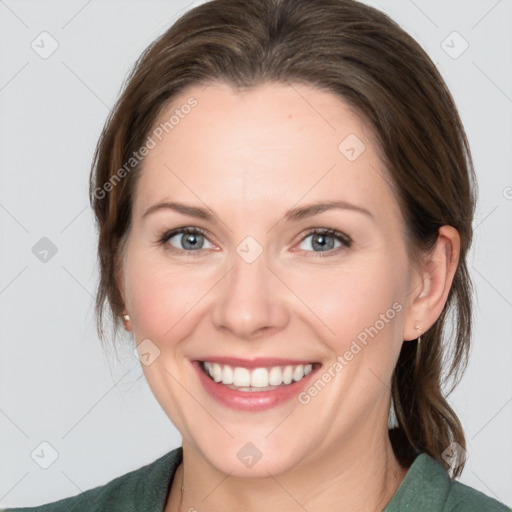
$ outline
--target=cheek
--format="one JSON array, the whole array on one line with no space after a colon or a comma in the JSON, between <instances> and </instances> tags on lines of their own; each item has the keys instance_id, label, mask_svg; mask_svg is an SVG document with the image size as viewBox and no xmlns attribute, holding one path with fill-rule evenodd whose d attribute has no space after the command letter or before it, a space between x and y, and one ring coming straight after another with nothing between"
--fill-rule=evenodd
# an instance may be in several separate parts
<instances>
[{"instance_id":1,"label":"cheek","mask_svg":"<svg viewBox=\"0 0 512 512\"><path fill-rule=\"evenodd\" d=\"M371 347L376 358L383 352L389 349L389 343L401 344L402 317L405 283L400 260L392 262L392 258L381 258L342 267L328 271L304 273L302 278L296 279L297 286L296 293L322 323L321 332L325 334L323 341L338 355L350 350L354 341L361 347ZM371 343L375 340L383 343Z\"/></svg>"},{"instance_id":2,"label":"cheek","mask_svg":"<svg viewBox=\"0 0 512 512\"><path fill-rule=\"evenodd\" d=\"M179 274L164 272L157 266L146 265L143 267L139 267L133 275L133 280L131 290L131 298L134 322L138 335L146 337L156 341L164 339L166 335L186 313L188 304L188 297L187 290Z\"/></svg>"},{"instance_id":3,"label":"cheek","mask_svg":"<svg viewBox=\"0 0 512 512\"><path fill-rule=\"evenodd\" d=\"M148 254L143 251L134 251L127 261L126 270L129 277L127 284L127 306L131 314L138 341L147 338L162 346L166 340L177 339L185 335L183 331L187 323L193 315L202 298L211 286L211 270L190 267L173 265L162 255L154 254Z\"/></svg>"}]
</instances>

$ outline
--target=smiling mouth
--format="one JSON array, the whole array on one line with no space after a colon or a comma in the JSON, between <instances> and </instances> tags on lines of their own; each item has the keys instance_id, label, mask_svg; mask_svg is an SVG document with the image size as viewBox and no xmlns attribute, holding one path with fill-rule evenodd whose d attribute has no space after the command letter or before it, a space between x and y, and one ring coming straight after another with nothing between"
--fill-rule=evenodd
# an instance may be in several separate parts
<instances>
[{"instance_id":1,"label":"smiling mouth","mask_svg":"<svg viewBox=\"0 0 512 512\"><path fill-rule=\"evenodd\" d=\"M200 366L204 373L215 382L223 385L233 390L246 392L269 391L288 386L300 381L314 370L320 363L315 363L291 365L264 367L248 369L248 368L210 362L206 361L201 361Z\"/></svg>"}]
</instances>

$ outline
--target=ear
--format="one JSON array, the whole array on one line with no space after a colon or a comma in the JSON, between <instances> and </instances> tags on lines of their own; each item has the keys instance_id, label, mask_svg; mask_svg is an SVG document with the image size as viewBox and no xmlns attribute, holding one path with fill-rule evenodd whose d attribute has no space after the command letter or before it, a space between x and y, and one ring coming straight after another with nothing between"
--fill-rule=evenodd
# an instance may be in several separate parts
<instances>
[{"instance_id":1,"label":"ear","mask_svg":"<svg viewBox=\"0 0 512 512\"><path fill-rule=\"evenodd\" d=\"M437 241L435 246L425 259L421 269L411 283L408 306L404 327L404 340L412 340L428 330L441 315L447 299L459 261L460 251L460 237L456 229L451 226L446 225L439 228Z\"/></svg>"},{"instance_id":2,"label":"ear","mask_svg":"<svg viewBox=\"0 0 512 512\"><path fill-rule=\"evenodd\" d=\"M122 257L120 262L117 266L115 273L116 283L118 287L119 291L121 295L121 298L125 307L122 313L122 320L125 330L130 332L132 329L131 320L124 318L127 314L129 319L129 313L126 309L125 289L125 285L123 267L124 260Z\"/></svg>"}]
</instances>

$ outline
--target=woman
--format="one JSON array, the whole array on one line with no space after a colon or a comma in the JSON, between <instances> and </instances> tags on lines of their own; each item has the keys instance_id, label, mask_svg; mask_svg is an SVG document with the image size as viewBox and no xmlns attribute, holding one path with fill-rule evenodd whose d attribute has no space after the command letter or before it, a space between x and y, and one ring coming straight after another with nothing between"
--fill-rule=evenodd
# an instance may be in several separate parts
<instances>
[{"instance_id":1,"label":"woman","mask_svg":"<svg viewBox=\"0 0 512 512\"><path fill-rule=\"evenodd\" d=\"M464 370L471 336L471 289L466 260L471 240L475 193L470 151L456 108L438 71L419 45L383 13L352 0L215 0L188 12L142 54L101 136L91 175L90 199L99 227L100 281L97 298L98 328L103 336L103 305L109 303L115 325L133 333L144 373L157 400L182 435L182 446L147 466L80 495L32 510L143 510L160 511L301 510L401 510L508 510L505 505L452 479L464 469L465 440L461 423L440 390L447 343L454 347L447 369L452 376ZM454 310L454 335L447 339L448 310ZM388 430L388 417L396 418L394 429Z\"/></svg>"}]
</instances>

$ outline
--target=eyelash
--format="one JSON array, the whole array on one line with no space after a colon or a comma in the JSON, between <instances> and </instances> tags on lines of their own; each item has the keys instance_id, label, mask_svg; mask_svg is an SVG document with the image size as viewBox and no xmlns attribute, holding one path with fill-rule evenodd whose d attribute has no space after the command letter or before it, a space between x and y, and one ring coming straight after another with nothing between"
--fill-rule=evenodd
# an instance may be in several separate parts
<instances>
[{"instance_id":1,"label":"eyelash","mask_svg":"<svg viewBox=\"0 0 512 512\"><path fill-rule=\"evenodd\" d=\"M302 251L308 253L313 253L312 257L325 257L335 254L340 250L344 248L347 249L351 247L352 243L352 239L347 235L334 229L326 228L315 228L308 231L300 241L299 245L310 236L314 234L332 236L341 243L340 247L326 251ZM199 228L184 227L165 232L160 236L157 242L158 244L163 245L167 244L168 240L174 236L180 234L190 234L201 235L207 238L206 232ZM167 245L169 246L164 249L175 252L186 253L193 257L201 256L202 250L188 251Z\"/></svg>"}]
</instances>

